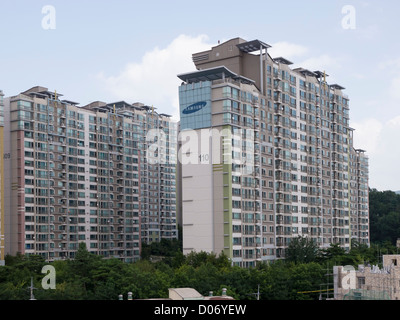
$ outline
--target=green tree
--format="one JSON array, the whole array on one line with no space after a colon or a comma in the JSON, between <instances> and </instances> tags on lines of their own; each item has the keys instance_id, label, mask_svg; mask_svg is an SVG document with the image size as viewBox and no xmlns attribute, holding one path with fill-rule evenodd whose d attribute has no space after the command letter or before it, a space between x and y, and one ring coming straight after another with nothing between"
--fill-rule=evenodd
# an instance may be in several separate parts
<instances>
[{"instance_id":1,"label":"green tree","mask_svg":"<svg viewBox=\"0 0 400 320\"><path fill-rule=\"evenodd\" d=\"M397 238L400 238L400 195L392 191L379 191L375 189L371 189L369 192L369 201L370 223L370 232L371 242L376 243L382 243L389 240L392 244L396 243Z\"/></svg>"},{"instance_id":2,"label":"green tree","mask_svg":"<svg viewBox=\"0 0 400 320\"><path fill-rule=\"evenodd\" d=\"M318 251L318 247L314 241L311 238L299 236L299 237L292 239L286 251L286 260L290 262L301 263L306 263L315 261Z\"/></svg>"},{"instance_id":3,"label":"green tree","mask_svg":"<svg viewBox=\"0 0 400 320\"><path fill-rule=\"evenodd\" d=\"M167 239L163 238L158 242L153 242L150 244L143 243L141 250L141 259L149 259L151 255L167 257L172 257L178 252L182 252L182 242L181 238L177 239Z\"/></svg>"},{"instance_id":4,"label":"green tree","mask_svg":"<svg viewBox=\"0 0 400 320\"><path fill-rule=\"evenodd\" d=\"M321 285L327 282L325 277L326 271L320 264L313 262L310 263L294 264L290 266L290 277L288 281L291 285L291 289L290 294L288 298L291 300L314 300L318 299L320 293L315 291L321 290Z\"/></svg>"},{"instance_id":5,"label":"green tree","mask_svg":"<svg viewBox=\"0 0 400 320\"><path fill-rule=\"evenodd\" d=\"M86 247L86 243L80 243L74 259L68 261L69 267L69 273L71 280L77 284L81 285L86 296L93 290L94 284L93 278L93 274L92 270L94 270L100 266L101 260L102 258L89 252Z\"/></svg>"},{"instance_id":6,"label":"green tree","mask_svg":"<svg viewBox=\"0 0 400 320\"><path fill-rule=\"evenodd\" d=\"M340 245L336 243L332 243L328 248L321 249L320 252L319 258L320 262L325 263L331 261L340 266L342 262L346 253L345 249L340 246Z\"/></svg>"},{"instance_id":7,"label":"green tree","mask_svg":"<svg viewBox=\"0 0 400 320\"><path fill-rule=\"evenodd\" d=\"M262 298L266 300L288 300L289 294L291 291L291 284L289 281L290 276L288 267L288 263L282 260L278 260L268 265L266 269L264 274L265 278L265 282L261 286Z\"/></svg>"}]
</instances>

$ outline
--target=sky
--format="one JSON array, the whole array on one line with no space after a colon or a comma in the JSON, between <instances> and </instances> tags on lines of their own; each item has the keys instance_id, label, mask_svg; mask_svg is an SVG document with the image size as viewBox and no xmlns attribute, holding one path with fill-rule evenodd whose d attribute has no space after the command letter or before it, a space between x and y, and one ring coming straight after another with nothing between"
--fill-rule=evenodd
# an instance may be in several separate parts
<instances>
[{"instance_id":1,"label":"sky","mask_svg":"<svg viewBox=\"0 0 400 320\"><path fill-rule=\"evenodd\" d=\"M249 41L258 39L272 46L268 52L273 57L283 56L294 63L291 67L302 67L312 70L326 71L328 83L336 83L346 88L345 93L350 97L350 126L355 129L354 147L366 150L369 157L370 187L380 190L400 190L400 61L400 43L398 39L400 0L329 0L288 0L284 2L264 0L231 1L216 1L204 0L197 2L174 0L118 0L110 1L100 0L70 1L60 0L0 0L0 88L6 96L13 96L38 84L62 94L65 99L78 102L83 106L94 101L114 102L123 100L129 103L140 102L154 106L158 112L170 114L178 120L178 74L194 71L195 67L191 60L192 53L207 50L221 42L238 37Z\"/></svg>"}]
</instances>

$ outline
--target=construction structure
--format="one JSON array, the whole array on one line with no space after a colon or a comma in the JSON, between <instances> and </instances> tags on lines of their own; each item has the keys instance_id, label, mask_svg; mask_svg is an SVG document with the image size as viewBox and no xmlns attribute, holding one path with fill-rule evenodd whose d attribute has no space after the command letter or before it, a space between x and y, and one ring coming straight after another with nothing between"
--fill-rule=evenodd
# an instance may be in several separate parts
<instances>
[{"instance_id":1,"label":"construction structure","mask_svg":"<svg viewBox=\"0 0 400 320\"><path fill-rule=\"evenodd\" d=\"M400 300L400 255L383 255L383 263L381 267L375 265L371 266L359 265L357 270L351 266L337 266L333 268L334 278L334 300Z\"/></svg>"}]
</instances>

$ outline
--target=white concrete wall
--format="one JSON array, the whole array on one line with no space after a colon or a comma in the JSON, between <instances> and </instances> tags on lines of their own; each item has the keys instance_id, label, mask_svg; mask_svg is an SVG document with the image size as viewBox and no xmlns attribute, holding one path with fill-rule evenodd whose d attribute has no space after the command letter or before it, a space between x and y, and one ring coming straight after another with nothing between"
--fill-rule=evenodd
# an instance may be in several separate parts
<instances>
[{"instance_id":1,"label":"white concrete wall","mask_svg":"<svg viewBox=\"0 0 400 320\"><path fill-rule=\"evenodd\" d=\"M209 252L214 251L213 235L214 231L213 222L213 193L212 164L187 164L182 167L182 204L183 212L182 216L183 224L183 250L185 255L193 251L199 251L203 250Z\"/></svg>"}]
</instances>

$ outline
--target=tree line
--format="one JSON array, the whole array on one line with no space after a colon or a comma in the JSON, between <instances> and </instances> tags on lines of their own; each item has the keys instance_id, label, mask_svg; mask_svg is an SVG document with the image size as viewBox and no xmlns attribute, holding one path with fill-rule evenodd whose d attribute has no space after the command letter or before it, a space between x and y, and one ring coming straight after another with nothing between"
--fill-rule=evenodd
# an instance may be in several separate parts
<instances>
[{"instance_id":1,"label":"tree line","mask_svg":"<svg viewBox=\"0 0 400 320\"><path fill-rule=\"evenodd\" d=\"M329 248L320 249L310 239L300 237L293 239L287 249L286 259L267 263L261 263L253 268L243 268L232 266L228 258L223 254L218 255L204 252L193 253L182 255L182 239L169 241L164 239L158 243L142 246L142 259L134 263L125 263L117 259L105 259L89 252L83 242L80 245L74 260L59 260L49 263L37 255L27 255L6 256L6 265L0 268L0 300L28 300L30 296L29 286L33 278L34 295L37 300L116 300L121 293L126 300L128 292L132 292L133 299L168 298L168 288L192 287L205 296L212 290L215 296L221 294L223 288L227 288L227 294L241 300L254 300L259 287L261 300L309 300L318 299L324 292L327 283L332 283L332 266L338 265L380 264L382 255L397 253L395 245L400 230L400 195L390 192L380 192L373 189L370 193L370 205L371 243L370 247L353 242L349 252L333 243ZM44 275L41 271L43 266L51 264L56 270L56 288L44 290L41 284Z\"/></svg>"},{"instance_id":2,"label":"tree line","mask_svg":"<svg viewBox=\"0 0 400 320\"><path fill-rule=\"evenodd\" d=\"M363 263L378 264L380 254L391 253L397 249L393 246L370 246L356 245L348 252L336 245L322 250L317 248L314 243L304 238L293 239L289 246L287 259L267 264L263 263L249 269L233 266L224 254L216 255L211 253L201 252L183 255L181 250L171 250L176 244L164 240L162 246L170 248L170 255L157 262L150 261L150 256L133 263L126 263L116 259L105 259L88 251L84 243L81 243L74 260L59 260L50 263L56 270L56 289L43 289L41 283L44 276L41 272L42 268L49 263L38 255L28 255L6 256L6 266L0 268L0 300L28 300L30 296L29 286L32 277L35 289L33 294L37 300L116 300L121 293L126 300L128 292L132 292L133 299L168 298L168 288L192 287L205 296L211 291L216 295L221 294L223 288L227 288L227 294L241 300L256 299L255 294L259 287L262 300L309 300L318 299L323 292L314 292L325 288L324 284L332 281L330 274L334 265L357 265Z\"/></svg>"},{"instance_id":3,"label":"tree line","mask_svg":"<svg viewBox=\"0 0 400 320\"><path fill-rule=\"evenodd\" d=\"M400 238L400 195L392 191L379 191L375 189L371 189L369 193L370 221L370 227L371 243L380 243L389 242L395 245L398 238Z\"/></svg>"}]
</instances>

